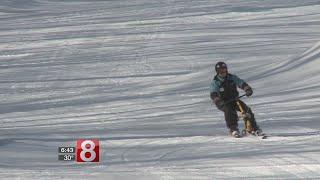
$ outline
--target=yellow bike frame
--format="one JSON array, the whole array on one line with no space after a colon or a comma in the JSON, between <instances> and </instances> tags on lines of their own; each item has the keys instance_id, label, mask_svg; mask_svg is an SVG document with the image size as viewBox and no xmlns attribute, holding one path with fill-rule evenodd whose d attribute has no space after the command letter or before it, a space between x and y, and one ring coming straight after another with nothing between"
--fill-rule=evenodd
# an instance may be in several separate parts
<instances>
[{"instance_id":1,"label":"yellow bike frame","mask_svg":"<svg viewBox=\"0 0 320 180\"><path fill-rule=\"evenodd\" d=\"M239 101L236 101L236 103L239 108L241 113L241 117L243 118L245 124L245 128L247 132L253 131L251 130L253 129L250 121L250 120L247 115L240 103Z\"/></svg>"}]
</instances>

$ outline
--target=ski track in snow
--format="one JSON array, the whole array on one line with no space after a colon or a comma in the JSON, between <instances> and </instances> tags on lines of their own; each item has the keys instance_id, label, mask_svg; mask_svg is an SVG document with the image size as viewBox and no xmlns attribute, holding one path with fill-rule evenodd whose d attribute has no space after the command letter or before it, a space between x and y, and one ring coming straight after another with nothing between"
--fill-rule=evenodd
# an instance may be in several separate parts
<instances>
[{"instance_id":1,"label":"ski track in snow","mask_svg":"<svg viewBox=\"0 0 320 180\"><path fill-rule=\"evenodd\" d=\"M281 0L255 1L239 1L152 0L122 1L56 0L15 0L0 2L0 95L1 99L0 108L0 179L168 179L320 179L320 105L320 2L316 0L296 1ZM214 74L213 65L221 59L228 63L230 71L245 79L254 89L254 97L244 99L254 110L258 123L271 138L264 140L253 137L235 139L228 136L222 114L210 103L208 86ZM57 161L57 147L65 145L74 146L77 138L99 138L101 145L101 162L97 164L82 164L61 162Z\"/></svg>"}]
</instances>

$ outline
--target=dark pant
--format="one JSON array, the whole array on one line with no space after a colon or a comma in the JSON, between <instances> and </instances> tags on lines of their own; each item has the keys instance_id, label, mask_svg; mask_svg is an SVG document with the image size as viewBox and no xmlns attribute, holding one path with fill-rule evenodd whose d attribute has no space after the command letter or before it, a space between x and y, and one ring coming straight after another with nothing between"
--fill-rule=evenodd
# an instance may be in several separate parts
<instances>
[{"instance_id":1,"label":"dark pant","mask_svg":"<svg viewBox=\"0 0 320 180\"><path fill-rule=\"evenodd\" d=\"M231 131L238 130L238 116L237 111L240 111L240 109L236 102L236 101L226 104L223 110L224 111L225 119L227 126L230 130ZM249 116L245 118L248 120L249 120L253 129L251 130L255 130L259 129L259 128L256 122L254 115L252 111L243 101L239 100L238 100L243 109L248 115Z\"/></svg>"}]
</instances>

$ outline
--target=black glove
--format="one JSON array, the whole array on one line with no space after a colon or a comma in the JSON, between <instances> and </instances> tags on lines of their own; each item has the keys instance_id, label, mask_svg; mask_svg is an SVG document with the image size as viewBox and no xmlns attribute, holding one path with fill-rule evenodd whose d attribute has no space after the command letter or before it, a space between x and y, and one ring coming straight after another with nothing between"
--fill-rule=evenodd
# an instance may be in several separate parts
<instances>
[{"instance_id":1,"label":"black glove","mask_svg":"<svg viewBox=\"0 0 320 180\"><path fill-rule=\"evenodd\" d=\"M247 87L245 91L247 97L248 95L248 97L251 96L253 93L253 91L251 87Z\"/></svg>"},{"instance_id":2,"label":"black glove","mask_svg":"<svg viewBox=\"0 0 320 180\"><path fill-rule=\"evenodd\" d=\"M223 111L224 107L224 105L225 105L223 100L217 100L219 101L215 101L217 102L215 103L217 108L222 111Z\"/></svg>"}]
</instances>

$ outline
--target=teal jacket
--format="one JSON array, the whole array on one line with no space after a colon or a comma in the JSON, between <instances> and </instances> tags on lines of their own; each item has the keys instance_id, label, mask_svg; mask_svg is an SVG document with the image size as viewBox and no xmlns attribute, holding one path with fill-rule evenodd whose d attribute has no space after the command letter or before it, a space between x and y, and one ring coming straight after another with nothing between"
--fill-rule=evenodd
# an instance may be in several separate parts
<instances>
[{"instance_id":1,"label":"teal jacket","mask_svg":"<svg viewBox=\"0 0 320 180\"><path fill-rule=\"evenodd\" d=\"M243 89L248 85L245 81L239 78L238 76L231 74L228 73L226 77L224 78L223 78L218 75L215 76L210 85L210 95L211 99L213 99L217 97L219 97L224 100L230 100L235 98L239 96L239 91L238 93L237 87Z\"/></svg>"}]
</instances>

